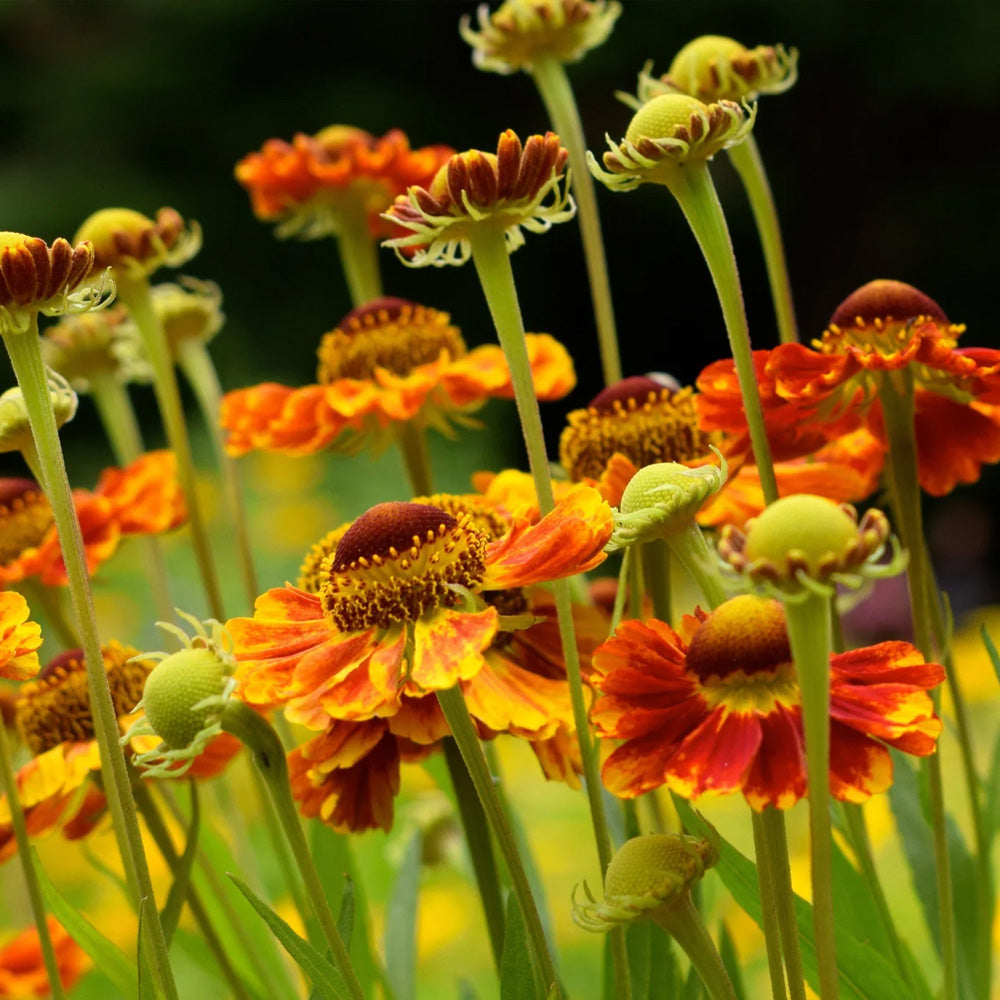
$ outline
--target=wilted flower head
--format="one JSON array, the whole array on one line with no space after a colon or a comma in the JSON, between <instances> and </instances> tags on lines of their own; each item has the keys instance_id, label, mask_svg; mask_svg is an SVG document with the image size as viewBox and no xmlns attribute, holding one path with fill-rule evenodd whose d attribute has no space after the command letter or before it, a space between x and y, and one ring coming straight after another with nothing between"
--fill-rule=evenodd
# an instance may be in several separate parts
<instances>
[{"instance_id":1,"label":"wilted flower head","mask_svg":"<svg viewBox=\"0 0 1000 1000\"><path fill-rule=\"evenodd\" d=\"M530 71L538 58L552 57L561 62L573 62L605 41L621 11L621 3L604 0L507 0L491 15L487 4L481 4L477 11L479 32L470 29L470 18L466 15L460 20L460 34L473 49L473 62L479 69L508 74L520 69Z\"/></svg>"},{"instance_id":2,"label":"wilted flower head","mask_svg":"<svg viewBox=\"0 0 1000 1000\"><path fill-rule=\"evenodd\" d=\"M441 166L428 188L413 186L396 200L384 217L410 231L411 235L385 241L384 245L393 247L402 261L412 266L463 264L471 255L470 235L480 223L504 232L509 253L525 243L521 227L537 233L548 231L552 224L568 220L575 214L575 204L569 193L569 176L564 167L569 154L556 134L532 135L523 143L510 128L500 135L496 154L473 149L456 154Z\"/></svg>"}]
</instances>

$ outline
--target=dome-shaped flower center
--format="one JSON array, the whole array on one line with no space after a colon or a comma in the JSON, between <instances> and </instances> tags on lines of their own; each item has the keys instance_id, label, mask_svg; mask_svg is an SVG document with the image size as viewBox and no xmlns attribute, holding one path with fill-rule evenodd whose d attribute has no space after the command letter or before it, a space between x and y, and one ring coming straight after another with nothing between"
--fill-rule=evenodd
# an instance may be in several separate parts
<instances>
[{"instance_id":1,"label":"dome-shaped flower center","mask_svg":"<svg viewBox=\"0 0 1000 1000\"><path fill-rule=\"evenodd\" d=\"M76 241L87 240L93 244L95 253L94 270L100 270L109 266L120 267L128 261L145 265L147 274L155 269L165 258L167 254L181 239L184 229L184 220L174 209L164 207L158 211L155 221L136 211L124 208L112 208L100 210L89 217L78 230Z\"/></svg>"},{"instance_id":2,"label":"dome-shaped flower center","mask_svg":"<svg viewBox=\"0 0 1000 1000\"><path fill-rule=\"evenodd\" d=\"M350 312L334 330L324 335L318 350L319 364L316 377L319 383L328 384L343 378L366 380L373 377L378 367L397 375L407 375L419 365L437 361L443 351L452 359L464 356L466 348L458 329L449 323L449 314L400 299L387 297L375 300Z\"/></svg>"},{"instance_id":3,"label":"dome-shaped flower center","mask_svg":"<svg viewBox=\"0 0 1000 1000\"><path fill-rule=\"evenodd\" d=\"M706 112L706 106L696 98L683 94L663 94L647 102L634 116L626 132L626 141L636 145L644 136L653 139L672 137L680 130L689 130L692 116Z\"/></svg>"},{"instance_id":4,"label":"dome-shaped flower center","mask_svg":"<svg viewBox=\"0 0 1000 1000\"><path fill-rule=\"evenodd\" d=\"M716 438L699 428L692 390L687 388L675 393L650 377L638 377L624 380L600 393L587 409L571 412L560 442L560 461L575 482L586 478L599 479L614 453L620 453L638 467L661 462L687 463L705 460L710 457L709 446Z\"/></svg>"},{"instance_id":5,"label":"dome-shaped flower center","mask_svg":"<svg viewBox=\"0 0 1000 1000\"><path fill-rule=\"evenodd\" d=\"M792 661L783 605L777 600L749 595L742 595L725 602L705 618L690 643L686 656L687 669L697 675L703 685L718 682L731 688L761 684L769 687L790 678Z\"/></svg>"},{"instance_id":6,"label":"dome-shaped flower center","mask_svg":"<svg viewBox=\"0 0 1000 1000\"><path fill-rule=\"evenodd\" d=\"M485 551L490 538L475 527L469 514L458 518L431 504L394 502L378 504L356 520L341 538L332 556L322 564L326 575L319 589L325 612L342 631L356 631L374 626L385 628L402 621L414 621L433 607L459 603L456 588L477 588L485 570Z\"/></svg>"},{"instance_id":7,"label":"dome-shaped flower center","mask_svg":"<svg viewBox=\"0 0 1000 1000\"><path fill-rule=\"evenodd\" d=\"M18 478L0 479L0 567L8 565L18 558L28 549L37 547L55 521L49 503L33 480Z\"/></svg>"},{"instance_id":8,"label":"dome-shaped flower center","mask_svg":"<svg viewBox=\"0 0 1000 1000\"><path fill-rule=\"evenodd\" d=\"M94 738L94 727L91 711L85 662L81 649L63 653L48 664L37 678L21 687L16 705L16 720L27 746L36 756L65 742L80 742ZM151 661L131 661L139 652L114 641L101 648L116 715L120 717L130 714L142 697L145 681L155 664Z\"/></svg>"}]
</instances>

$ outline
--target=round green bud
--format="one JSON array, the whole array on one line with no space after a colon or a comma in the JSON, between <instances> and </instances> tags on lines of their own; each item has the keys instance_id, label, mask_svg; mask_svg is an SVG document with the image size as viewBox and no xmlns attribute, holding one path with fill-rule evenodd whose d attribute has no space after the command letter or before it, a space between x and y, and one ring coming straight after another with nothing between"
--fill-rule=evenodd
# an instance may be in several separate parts
<instances>
[{"instance_id":1,"label":"round green bud","mask_svg":"<svg viewBox=\"0 0 1000 1000\"><path fill-rule=\"evenodd\" d=\"M626 142L636 145L642 138L659 139L672 137L680 126L688 130L693 115L706 114L707 110L706 106L696 98L683 94L664 94L654 98L641 107L632 119L625 136Z\"/></svg>"},{"instance_id":2,"label":"round green bud","mask_svg":"<svg viewBox=\"0 0 1000 1000\"><path fill-rule=\"evenodd\" d=\"M707 840L686 835L666 834L654 834L634 838L625 842L612 858L605 876L605 899L621 897L651 897L662 903L667 903L689 890L718 859L717 851Z\"/></svg>"},{"instance_id":3,"label":"round green bud","mask_svg":"<svg viewBox=\"0 0 1000 1000\"><path fill-rule=\"evenodd\" d=\"M142 703L149 725L169 749L182 749L188 747L202 731L212 724L219 712L219 705L205 700L222 698L232 667L214 651L206 648L187 648L166 657L153 669L146 682Z\"/></svg>"},{"instance_id":4,"label":"round green bud","mask_svg":"<svg viewBox=\"0 0 1000 1000\"><path fill-rule=\"evenodd\" d=\"M801 494L780 499L771 504L750 524L743 554L750 565L762 559L777 566L786 566L790 554L795 554L795 559L810 577L820 577L849 558L857 547L858 523L846 510L832 500L811 494Z\"/></svg>"}]
</instances>

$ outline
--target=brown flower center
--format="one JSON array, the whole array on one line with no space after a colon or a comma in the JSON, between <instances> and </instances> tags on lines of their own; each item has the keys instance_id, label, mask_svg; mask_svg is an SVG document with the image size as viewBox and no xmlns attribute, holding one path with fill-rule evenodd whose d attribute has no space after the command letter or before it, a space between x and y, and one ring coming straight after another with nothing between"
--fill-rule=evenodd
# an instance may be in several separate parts
<instances>
[{"instance_id":1,"label":"brown flower center","mask_svg":"<svg viewBox=\"0 0 1000 1000\"><path fill-rule=\"evenodd\" d=\"M759 675L773 676L786 668L792 661L783 605L777 600L749 595L742 595L725 602L705 618L689 644L686 658L686 667L704 682L714 678L723 680L737 673L752 677Z\"/></svg>"},{"instance_id":2,"label":"brown flower center","mask_svg":"<svg viewBox=\"0 0 1000 1000\"><path fill-rule=\"evenodd\" d=\"M319 364L316 377L319 383L328 384L343 378L366 380L373 377L378 367L397 375L406 375L419 365L437 361L444 351L452 359L465 355L466 348L458 329L449 324L449 315L402 299L385 297L373 301L350 312L334 330L324 335L318 350Z\"/></svg>"},{"instance_id":3,"label":"brown flower center","mask_svg":"<svg viewBox=\"0 0 1000 1000\"><path fill-rule=\"evenodd\" d=\"M600 478L612 456L619 452L638 467L661 462L687 463L705 459L716 437L699 429L693 392L689 387L675 392L649 377L627 379L605 390L597 396L588 408L571 412L560 441L560 460L574 481Z\"/></svg>"},{"instance_id":4,"label":"brown flower center","mask_svg":"<svg viewBox=\"0 0 1000 1000\"><path fill-rule=\"evenodd\" d=\"M429 610L442 605L454 605L460 602L459 588L475 588L483 577L488 536L476 528L469 514L458 518L432 504L393 502L376 505L355 521L339 540L335 552L322 563L324 575L319 592L325 612L342 631L356 631L371 627L387 628L397 622L414 621Z\"/></svg>"},{"instance_id":5,"label":"brown flower center","mask_svg":"<svg viewBox=\"0 0 1000 1000\"><path fill-rule=\"evenodd\" d=\"M79 742L92 739L95 733L91 710L85 662L81 649L64 653L49 663L36 679L21 687L15 710L17 723L27 746L36 757L64 742ZM131 661L138 651L113 641L101 648L116 715L120 717L130 714L141 698L146 679L155 665L151 660Z\"/></svg>"},{"instance_id":6,"label":"brown flower center","mask_svg":"<svg viewBox=\"0 0 1000 1000\"><path fill-rule=\"evenodd\" d=\"M54 521L53 515L48 501L32 480L16 478L0 479L0 566L6 566L13 562L28 549L38 547Z\"/></svg>"}]
</instances>

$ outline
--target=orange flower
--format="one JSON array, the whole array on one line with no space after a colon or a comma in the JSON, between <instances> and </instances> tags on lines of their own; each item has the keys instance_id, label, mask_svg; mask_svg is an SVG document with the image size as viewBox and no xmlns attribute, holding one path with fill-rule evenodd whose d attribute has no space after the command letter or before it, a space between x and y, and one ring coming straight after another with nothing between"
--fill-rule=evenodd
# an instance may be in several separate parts
<instances>
[{"instance_id":1,"label":"orange flower","mask_svg":"<svg viewBox=\"0 0 1000 1000\"><path fill-rule=\"evenodd\" d=\"M37 674L39 667L37 650L41 643L40 626L28 620L30 609L21 594L11 591L0 591L0 678L8 680L24 680Z\"/></svg>"},{"instance_id":2,"label":"orange flower","mask_svg":"<svg viewBox=\"0 0 1000 1000\"><path fill-rule=\"evenodd\" d=\"M938 304L917 290L901 282L880 280L869 283L849 296L836 310L828 328L811 349L800 344L783 344L771 350L755 352L755 362L769 440L777 458L799 456L815 450L818 437L828 441L863 426L881 442L886 442L878 391L886 378L903 379L913 387L920 484L931 495L945 495L959 482L976 482L982 465L1000 460L1000 351L985 348L959 349L956 341L965 328L950 323ZM699 404L703 427L739 435L747 432L732 361L712 363L698 378Z\"/></svg>"},{"instance_id":3,"label":"orange flower","mask_svg":"<svg viewBox=\"0 0 1000 1000\"><path fill-rule=\"evenodd\" d=\"M333 125L312 136L297 134L291 143L276 139L266 141L260 152L249 154L236 165L235 176L249 193L254 213L263 221L279 222L277 235L315 238L339 231L338 215L353 205L360 205L365 209L372 237L391 236L396 230L379 217L411 184L428 184L441 164L454 152L449 147L438 145L412 150L405 134L396 128L379 139L353 126Z\"/></svg>"},{"instance_id":4,"label":"orange flower","mask_svg":"<svg viewBox=\"0 0 1000 1000\"><path fill-rule=\"evenodd\" d=\"M49 995L50 987L36 927L29 927L0 948L0 998L44 997ZM47 923L60 980L64 990L69 990L75 985L89 965L89 960L83 950L52 916L47 916Z\"/></svg>"},{"instance_id":5,"label":"orange flower","mask_svg":"<svg viewBox=\"0 0 1000 1000\"><path fill-rule=\"evenodd\" d=\"M509 526L478 497L434 496L423 502L381 504L324 540L304 565L302 581L310 591L287 585L259 597L254 619L238 618L227 623L240 665L238 696L255 707L284 707L289 720L323 732L291 755L293 783L306 815L318 815L343 830L389 825L400 762L428 752L449 731L433 693L459 684L484 739L505 731L532 741L548 776L572 779L573 757L565 743L574 726L552 602L531 585L581 572L600 563L612 527L611 512L593 489L576 486L545 519L513 518ZM581 612L581 644L585 660L603 634Z\"/></svg>"},{"instance_id":6,"label":"orange flower","mask_svg":"<svg viewBox=\"0 0 1000 1000\"><path fill-rule=\"evenodd\" d=\"M100 773L101 764L91 714L86 666L81 650L70 650L53 659L35 679L20 686L14 702L15 723L25 745L33 757L17 771L16 782L30 837L60 830L70 840L87 835L105 815L106 799L93 775ZM135 717L132 713L141 698L145 681L155 664L151 661L134 659L139 651L113 641L101 648L113 703L123 734ZM218 773L239 748L237 740L225 734L188 772L202 778ZM0 796L0 861L11 857L16 850L7 798Z\"/></svg>"},{"instance_id":7,"label":"orange flower","mask_svg":"<svg viewBox=\"0 0 1000 1000\"><path fill-rule=\"evenodd\" d=\"M337 328L325 335L318 351L318 384L295 389L269 382L225 395L220 420L228 435L227 449L236 456L258 448L293 455L310 454L329 446L352 451L371 438L377 447L387 442L387 427L408 420L449 433L451 421L469 423L468 415L490 397L513 398L513 388L502 350L494 344L467 351L459 330L450 324L448 314L396 298L383 298L351 311ZM543 401L561 398L576 385L572 362L564 348L547 334L528 334L527 342L537 394Z\"/></svg>"},{"instance_id":8,"label":"orange flower","mask_svg":"<svg viewBox=\"0 0 1000 1000\"><path fill-rule=\"evenodd\" d=\"M88 570L91 574L115 552L122 535L162 533L178 526L187 518L183 495L176 479L174 455L168 451L154 451L141 457L124 469L110 468L104 471L94 491L75 490L73 499L84 542ZM0 481L0 586L36 575L45 585L64 585L68 582L50 504L32 480L8 478Z\"/></svg>"},{"instance_id":9,"label":"orange flower","mask_svg":"<svg viewBox=\"0 0 1000 1000\"><path fill-rule=\"evenodd\" d=\"M594 655L594 684L601 693L590 713L600 736L625 741L605 761L602 778L610 791L627 798L664 785L684 797L741 791L753 808L788 808L807 793L800 696L780 601L745 594L724 603L715 612L685 616L680 634L658 619L625 622ZM931 754L942 727L927 691L945 679L942 666L926 662L912 644L896 641L831 656L830 785L834 797L859 803L892 784L892 761L884 744L920 756Z\"/></svg>"},{"instance_id":10,"label":"orange flower","mask_svg":"<svg viewBox=\"0 0 1000 1000\"><path fill-rule=\"evenodd\" d=\"M749 460L747 435L728 435L706 428L701 397L689 388L681 388L668 376L633 376L602 390L586 408L569 413L560 442L560 460L573 480L594 484L611 505L620 507L623 489L642 466L663 462L675 462L692 467L719 463L709 447L716 447L726 456L730 475L721 491L708 499L698 513L697 521L707 527L741 523L762 511L765 505L757 469ZM814 453L804 458L776 462L775 471L780 496L808 492L839 501L859 501L874 492L881 469L884 445L869 431L859 430L828 445L819 434L810 439Z\"/></svg>"}]
</instances>

